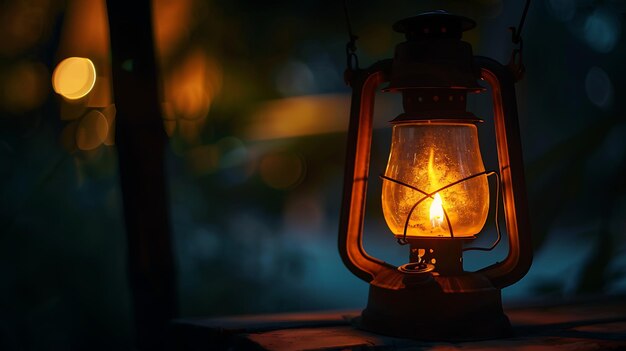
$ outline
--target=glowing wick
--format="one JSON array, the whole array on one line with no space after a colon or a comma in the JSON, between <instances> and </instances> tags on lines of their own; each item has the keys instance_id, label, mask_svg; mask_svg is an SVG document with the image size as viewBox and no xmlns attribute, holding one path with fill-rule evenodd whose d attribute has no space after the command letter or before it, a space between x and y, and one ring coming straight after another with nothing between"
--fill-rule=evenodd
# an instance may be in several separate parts
<instances>
[{"instance_id":1,"label":"glowing wick","mask_svg":"<svg viewBox=\"0 0 626 351\"><path fill-rule=\"evenodd\" d=\"M433 196L433 200L430 209L430 218L431 224L433 228L440 227L443 221L444 217L444 213L442 204L442 200L438 192Z\"/></svg>"}]
</instances>

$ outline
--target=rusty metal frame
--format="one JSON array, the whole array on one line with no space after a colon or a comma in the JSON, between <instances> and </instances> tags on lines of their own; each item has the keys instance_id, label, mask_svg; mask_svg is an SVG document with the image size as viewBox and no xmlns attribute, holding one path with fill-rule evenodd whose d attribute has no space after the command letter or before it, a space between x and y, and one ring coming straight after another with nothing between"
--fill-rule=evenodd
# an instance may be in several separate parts
<instances>
[{"instance_id":1,"label":"rusty metal frame","mask_svg":"<svg viewBox=\"0 0 626 351\"><path fill-rule=\"evenodd\" d=\"M402 288L402 274L392 265L377 259L367 254L362 244L362 239L371 147L375 93L380 85L389 80L392 60L384 60L376 63L367 69L350 71L349 81L353 90L348 135L348 142L346 154L346 163L338 245L341 258L348 269L355 275L366 282L382 287L394 289ZM398 283L394 284L385 283L385 279L379 277L396 277L390 281Z\"/></svg>"},{"instance_id":2,"label":"rusty metal frame","mask_svg":"<svg viewBox=\"0 0 626 351\"><path fill-rule=\"evenodd\" d=\"M532 261L532 241L524 172L524 168L515 90L515 80L509 68L490 58L475 55L474 60L475 66L480 68L481 76L491 87L492 93L494 120L499 166L502 184L502 194L507 233L509 240L509 251L507 257L503 261L484 268L479 271L487 276L495 287L502 288L513 284L521 279L530 268Z\"/></svg>"}]
</instances>

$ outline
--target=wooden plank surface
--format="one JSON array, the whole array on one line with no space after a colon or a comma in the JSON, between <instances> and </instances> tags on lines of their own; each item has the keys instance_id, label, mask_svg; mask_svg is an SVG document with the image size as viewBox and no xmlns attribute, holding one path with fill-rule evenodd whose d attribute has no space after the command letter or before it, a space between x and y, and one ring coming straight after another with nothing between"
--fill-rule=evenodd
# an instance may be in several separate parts
<instances>
[{"instance_id":1,"label":"wooden plank surface","mask_svg":"<svg viewBox=\"0 0 626 351\"><path fill-rule=\"evenodd\" d=\"M308 350L434 350L438 351L455 350L626 350L626 297L620 296L603 299L557 305L542 305L507 309L507 313L514 327L515 336L510 338L484 341L455 343L441 342L427 342L383 336L360 330L352 326L351 319L359 315L359 311L344 311L284 314L206 319L189 319L176 321L174 327L177 344L181 350L266 350L285 351Z\"/></svg>"}]
</instances>

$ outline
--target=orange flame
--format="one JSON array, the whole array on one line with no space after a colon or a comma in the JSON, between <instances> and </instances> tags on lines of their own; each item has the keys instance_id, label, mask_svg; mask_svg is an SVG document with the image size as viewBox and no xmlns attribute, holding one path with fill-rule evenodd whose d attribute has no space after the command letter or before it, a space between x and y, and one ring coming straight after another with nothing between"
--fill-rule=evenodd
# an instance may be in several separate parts
<instances>
[{"instance_id":1,"label":"orange flame","mask_svg":"<svg viewBox=\"0 0 626 351\"><path fill-rule=\"evenodd\" d=\"M443 221L444 217L444 213L442 204L442 200L439 194L440 193L436 193L432 202L430 209L430 218L431 224L433 228L440 227Z\"/></svg>"}]
</instances>

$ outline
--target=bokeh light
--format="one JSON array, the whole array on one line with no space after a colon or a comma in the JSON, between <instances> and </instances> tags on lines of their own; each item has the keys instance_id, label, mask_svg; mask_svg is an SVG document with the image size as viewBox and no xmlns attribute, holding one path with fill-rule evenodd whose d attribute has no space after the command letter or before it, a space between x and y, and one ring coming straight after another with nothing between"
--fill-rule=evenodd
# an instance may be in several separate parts
<instances>
[{"instance_id":1,"label":"bokeh light","mask_svg":"<svg viewBox=\"0 0 626 351\"><path fill-rule=\"evenodd\" d=\"M311 95L281 99L266 102L259 106L252 116L245 135L251 140L263 140L279 138L285 138L341 131L347 128L347 117L349 113L349 95L333 94L326 95Z\"/></svg>"},{"instance_id":2,"label":"bokeh light","mask_svg":"<svg viewBox=\"0 0 626 351\"><path fill-rule=\"evenodd\" d=\"M66 110L74 113L64 119L70 122L64 127L60 137L60 142L64 149L70 153L81 151L89 151L97 149L99 146L104 145L110 146L115 144L115 121L116 109L114 103L102 109L86 108L84 103L79 104L64 104L70 107L77 107L74 109L69 108Z\"/></svg>"},{"instance_id":3,"label":"bokeh light","mask_svg":"<svg viewBox=\"0 0 626 351\"><path fill-rule=\"evenodd\" d=\"M621 35L621 27L620 14L606 9L601 8L594 11L586 20L584 26L584 37L588 45L597 52L608 53L614 49Z\"/></svg>"},{"instance_id":4,"label":"bokeh light","mask_svg":"<svg viewBox=\"0 0 626 351\"><path fill-rule=\"evenodd\" d=\"M21 54L38 43L42 38L45 31L49 29L52 16L48 16L49 12L54 12L53 4L49 1L3 1L0 10L0 33L2 33L2 43L0 46L0 55L13 56Z\"/></svg>"},{"instance_id":5,"label":"bokeh light","mask_svg":"<svg viewBox=\"0 0 626 351\"><path fill-rule=\"evenodd\" d=\"M81 119L77 127L75 136L76 140L76 144L79 149L85 151L92 150L103 144L108 135L109 127L106 117L100 112L96 110L92 110Z\"/></svg>"},{"instance_id":6,"label":"bokeh light","mask_svg":"<svg viewBox=\"0 0 626 351\"><path fill-rule=\"evenodd\" d=\"M219 140L216 144L219 150L219 167L223 169L228 168L236 167L241 165L248 161L249 152L246 146L243 141L235 137L228 136Z\"/></svg>"},{"instance_id":7,"label":"bokeh light","mask_svg":"<svg viewBox=\"0 0 626 351\"><path fill-rule=\"evenodd\" d=\"M306 169L304 161L302 157L292 152L285 151L283 152L276 152L265 155L260 162L259 168L260 176L267 185L273 188L280 189L287 189L292 188L298 184L304 177Z\"/></svg>"},{"instance_id":8,"label":"bokeh light","mask_svg":"<svg viewBox=\"0 0 626 351\"><path fill-rule=\"evenodd\" d=\"M212 101L221 88L222 82L222 72L219 64L202 50L192 50L183 58L181 63L176 65L171 71L165 72L163 77L164 93L163 114L165 119L164 124L168 135L172 136L175 131L187 142L194 143L197 139L204 126Z\"/></svg>"},{"instance_id":9,"label":"bokeh light","mask_svg":"<svg viewBox=\"0 0 626 351\"><path fill-rule=\"evenodd\" d=\"M42 104L46 97L49 90L47 83L48 72L43 64L34 62L21 62L2 74L0 80L2 82L0 95L1 99L0 104L7 110L15 113L19 113L34 109Z\"/></svg>"},{"instance_id":10,"label":"bokeh light","mask_svg":"<svg viewBox=\"0 0 626 351\"><path fill-rule=\"evenodd\" d=\"M96 79L96 71L93 62L87 58L75 57L70 57L60 62L55 69L52 78L52 82L55 92L67 99L72 100L80 99L88 94L94 86Z\"/></svg>"},{"instance_id":11,"label":"bokeh light","mask_svg":"<svg viewBox=\"0 0 626 351\"><path fill-rule=\"evenodd\" d=\"M197 10L197 2L193 0L179 0L175 1L167 0L152 0L155 45L160 58L169 58L172 53L180 46L181 42L187 39L190 31L196 24L196 13L193 12Z\"/></svg>"},{"instance_id":12,"label":"bokeh light","mask_svg":"<svg viewBox=\"0 0 626 351\"><path fill-rule=\"evenodd\" d=\"M174 72L170 79L166 83L168 84L166 88L169 93L167 97L168 102L172 103L173 113L178 117L184 119L196 119L206 117L214 94L218 91L221 84L221 76L220 71L215 61L212 60L203 52L199 50L192 52Z\"/></svg>"},{"instance_id":13,"label":"bokeh light","mask_svg":"<svg viewBox=\"0 0 626 351\"><path fill-rule=\"evenodd\" d=\"M79 56L80 57L88 57L95 62L102 73L108 74L110 62L110 48L109 31L105 0L91 0L89 1L67 1L67 6L63 18L63 25L57 53L61 57Z\"/></svg>"},{"instance_id":14,"label":"bokeh light","mask_svg":"<svg viewBox=\"0 0 626 351\"><path fill-rule=\"evenodd\" d=\"M350 94L321 94L319 95L310 95L271 100L259 105L252 115L245 129L244 133L247 140L254 141L288 138L339 132L347 130L350 104ZM374 118L374 128L388 128L388 120L402 112L399 106L399 94L381 94L376 98L375 115L384 115L386 118Z\"/></svg>"},{"instance_id":15,"label":"bokeh light","mask_svg":"<svg viewBox=\"0 0 626 351\"><path fill-rule=\"evenodd\" d=\"M602 108L607 108L611 106L613 99L613 86L609 77L605 71L599 67L593 66L587 73L585 81L585 87L587 95L590 101L595 105Z\"/></svg>"},{"instance_id":16,"label":"bokeh light","mask_svg":"<svg viewBox=\"0 0 626 351\"><path fill-rule=\"evenodd\" d=\"M316 92L316 86L315 77L309 67L303 62L292 60L283 65L276 75L275 81L276 89L284 96L291 96L309 94Z\"/></svg>"}]
</instances>

